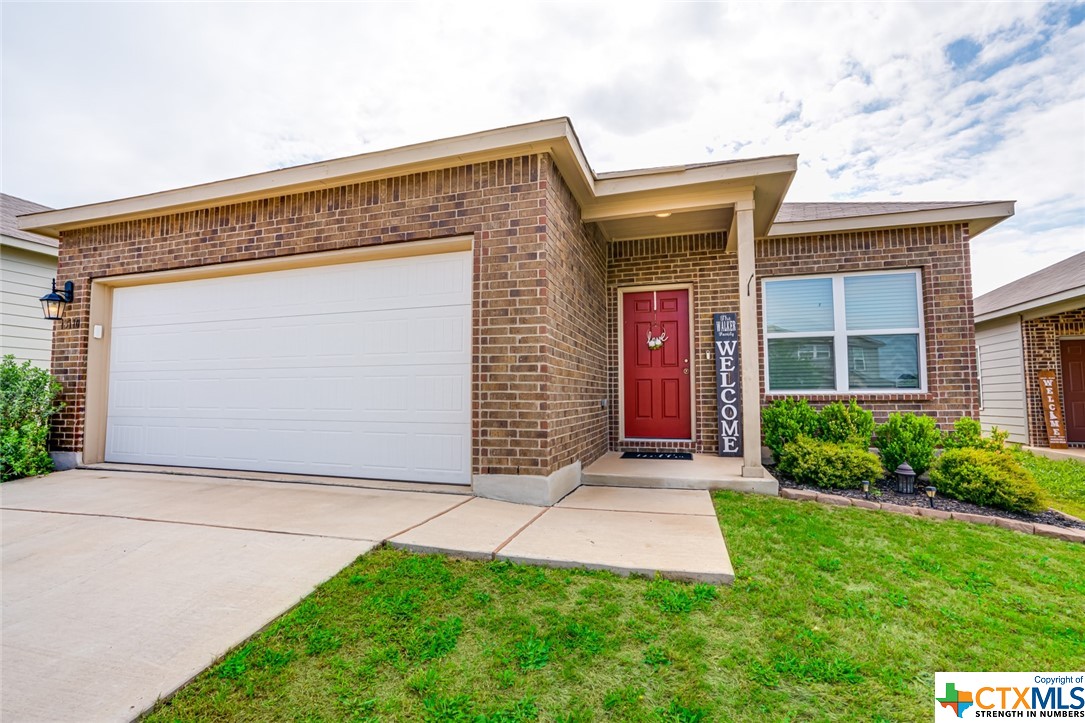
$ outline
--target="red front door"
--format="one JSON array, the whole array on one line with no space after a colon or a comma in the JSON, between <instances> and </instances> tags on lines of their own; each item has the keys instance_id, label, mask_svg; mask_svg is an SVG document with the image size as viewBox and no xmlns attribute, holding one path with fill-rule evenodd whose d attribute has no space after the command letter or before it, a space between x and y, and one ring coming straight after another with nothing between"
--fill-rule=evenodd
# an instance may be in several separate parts
<instances>
[{"instance_id":1,"label":"red front door","mask_svg":"<svg viewBox=\"0 0 1085 723\"><path fill-rule=\"evenodd\" d=\"M1085 442L1085 340L1077 339L1073 340L1061 340L1060 351L1062 367L1063 405L1065 420L1066 438L1068 442Z\"/></svg>"},{"instance_id":2,"label":"red front door","mask_svg":"<svg viewBox=\"0 0 1085 723\"><path fill-rule=\"evenodd\" d=\"M623 293L623 326L622 337L625 438L691 439L691 348L689 334L689 295L686 289Z\"/></svg>"}]
</instances>

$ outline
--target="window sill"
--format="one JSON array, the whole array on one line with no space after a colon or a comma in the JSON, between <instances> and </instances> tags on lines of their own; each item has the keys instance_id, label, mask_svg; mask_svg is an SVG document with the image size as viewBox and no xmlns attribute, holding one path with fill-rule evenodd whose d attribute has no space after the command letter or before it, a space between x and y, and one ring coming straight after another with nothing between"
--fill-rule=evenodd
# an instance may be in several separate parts
<instances>
[{"instance_id":1,"label":"window sill","mask_svg":"<svg viewBox=\"0 0 1085 723\"><path fill-rule=\"evenodd\" d=\"M846 401L853 398L860 402L866 401L883 402L891 402L895 401L904 402L926 402L935 400L934 395L928 391L905 392L897 391L884 391L882 392L848 392L834 393L830 392L800 393L767 393L762 395L762 402L770 403L777 400L789 397L800 399L805 399L811 402L823 402Z\"/></svg>"}]
</instances>

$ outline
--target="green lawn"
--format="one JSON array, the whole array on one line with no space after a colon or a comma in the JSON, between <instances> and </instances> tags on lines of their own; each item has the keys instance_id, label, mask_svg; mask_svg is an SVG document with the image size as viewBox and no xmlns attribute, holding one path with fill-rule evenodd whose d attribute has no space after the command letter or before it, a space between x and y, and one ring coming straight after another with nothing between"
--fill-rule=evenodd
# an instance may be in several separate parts
<instances>
[{"instance_id":1,"label":"green lawn","mask_svg":"<svg viewBox=\"0 0 1085 723\"><path fill-rule=\"evenodd\" d=\"M733 493L713 496L738 577L732 588L621 578L607 574L460 561L382 549L361 558L247 644L234 651L150 715L150 720L631 721L780 721L931 720L934 670L1072 670L1085 660L1085 546L995 528Z\"/></svg>"},{"instance_id":2,"label":"green lawn","mask_svg":"<svg viewBox=\"0 0 1085 723\"><path fill-rule=\"evenodd\" d=\"M1061 460L1057 461L1025 451L1019 451L1014 454L1024 466L1031 471L1039 484L1049 496L1053 508L1085 520L1085 463L1074 460Z\"/></svg>"}]
</instances>

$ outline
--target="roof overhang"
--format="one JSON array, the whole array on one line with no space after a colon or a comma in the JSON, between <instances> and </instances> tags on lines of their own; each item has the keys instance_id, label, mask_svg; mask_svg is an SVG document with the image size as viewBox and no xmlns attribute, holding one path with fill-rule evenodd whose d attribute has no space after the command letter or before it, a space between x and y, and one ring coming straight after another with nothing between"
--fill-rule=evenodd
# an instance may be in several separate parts
<instances>
[{"instance_id":1,"label":"roof overhang","mask_svg":"<svg viewBox=\"0 0 1085 723\"><path fill-rule=\"evenodd\" d=\"M975 315L974 322L978 324L999 319L1007 316L1020 315L1026 318L1035 318L1085 307L1085 285L1084 285L1034 299L1007 307L980 314Z\"/></svg>"},{"instance_id":2,"label":"roof overhang","mask_svg":"<svg viewBox=\"0 0 1085 723\"><path fill-rule=\"evenodd\" d=\"M767 235L771 237L779 237L809 235L899 227L964 223L968 225L970 239L1004 220L1014 215L1014 201L998 201L988 203L963 205L943 208L825 219L799 221L773 224Z\"/></svg>"},{"instance_id":3,"label":"roof overhang","mask_svg":"<svg viewBox=\"0 0 1085 723\"><path fill-rule=\"evenodd\" d=\"M6 235L0 235L0 245L46 256L57 259L59 250L57 246L10 236Z\"/></svg>"},{"instance_id":4,"label":"roof overhang","mask_svg":"<svg viewBox=\"0 0 1085 723\"><path fill-rule=\"evenodd\" d=\"M416 173L531 154L549 153L581 207L584 220L598 223L608 238L631 238L728 229L731 209L740 199L755 201L755 235L767 233L797 168L797 156L791 155L699 165L599 174L593 173L568 118L558 118L289 168L119 200L19 216L19 227L56 238L66 230L157 216Z\"/></svg>"}]
</instances>

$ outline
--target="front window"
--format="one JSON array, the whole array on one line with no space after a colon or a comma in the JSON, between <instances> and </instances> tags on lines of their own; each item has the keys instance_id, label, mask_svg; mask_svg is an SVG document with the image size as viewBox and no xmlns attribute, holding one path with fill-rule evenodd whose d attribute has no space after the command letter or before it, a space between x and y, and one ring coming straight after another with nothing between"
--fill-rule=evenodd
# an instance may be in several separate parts
<instances>
[{"instance_id":1,"label":"front window","mask_svg":"<svg viewBox=\"0 0 1085 723\"><path fill-rule=\"evenodd\" d=\"M889 273L866 273L764 280L763 291L768 392L839 393L870 391L923 391L926 387L922 350L921 293L919 272L913 270Z\"/></svg>"}]
</instances>

